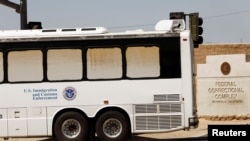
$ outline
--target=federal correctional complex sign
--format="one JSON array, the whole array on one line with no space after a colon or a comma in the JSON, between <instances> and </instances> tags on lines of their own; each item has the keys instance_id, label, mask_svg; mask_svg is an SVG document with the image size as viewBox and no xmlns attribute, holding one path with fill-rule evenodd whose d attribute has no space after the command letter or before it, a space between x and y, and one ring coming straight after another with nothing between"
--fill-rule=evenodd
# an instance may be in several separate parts
<instances>
[{"instance_id":1,"label":"federal correctional complex sign","mask_svg":"<svg viewBox=\"0 0 250 141\"><path fill-rule=\"evenodd\" d=\"M229 55L210 55L206 57L206 64L197 64L197 100L198 114L201 116L230 116L235 115L237 116L242 115L246 115L250 113L250 86L249 88L250 80L250 56L245 54L233 54Z\"/></svg>"}]
</instances>

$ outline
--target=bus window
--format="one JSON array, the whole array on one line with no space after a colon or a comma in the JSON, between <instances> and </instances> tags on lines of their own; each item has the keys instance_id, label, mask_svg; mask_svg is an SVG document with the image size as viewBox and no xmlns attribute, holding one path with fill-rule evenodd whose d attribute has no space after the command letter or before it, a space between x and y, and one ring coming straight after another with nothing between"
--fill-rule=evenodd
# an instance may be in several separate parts
<instances>
[{"instance_id":1,"label":"bus window","mask_svg":"<svg viewBox=\"0 0 250 141\"><path fill-rule=\"evenodd\" d=\"M146 47L142 46L137 46L139 47L128 47L126 51L127 72L127 77L134 78L153 77L159 77L160 75L160 71L159 48L155 46Z\"/></svg>"},{"instance_id":2,"label":"bus window","mask_svg":"<svg viewBox=\"0 0 250 141\"><path fill-rule=\"evenodd\" d=\"M161 78L181 78L181 55L180 46L178 42L173 42L176 44L172 44L164 45L160 48L160 52L161 68Z\"/></svg>"},{"instance_id":3,"label":"bus window","mask_svg":"<svg viewBox=\"0 0 250 141\"><path fill-rule=\"evenodd\" d=\"M0 82L3 82L4 75L3 66L3 54L4 53L0 52Z\"/></svg>"},{"instance_id":4,"label":"bus window","mask_svg":"<svg viewBox=\"0 0 250 141\"><path fill-rule=\"evenodd\" d=\"M8 78L9 82L15 82L34 81L42 81L43 79L43 56L41 51L39 50L30 50L26 51L10 51L8 54Z\"/></svg>"},{"instance_id":5,"label":"bus window","mask_svg":"<svg viewBox=\"0 0 250 141\"><path fill-rule=\"evenodd\" d=\"M90 79L114 79L121 78L122 76L122 56L121 49L117 47L113 47L115 48L89 48L87 51L87 78Z\"/></svg>"},{"instance_id":6,"label":"bus window","mask_svg":"<svg viewBox=\"0 0 250 141\"><path fill-rule=\"evenodd\" d=\"M47 53L47 70L48 80L78 80L82 79L83 73L82 57L82 53L81 49L49 49Z\"/></svg>"}]
</instances>

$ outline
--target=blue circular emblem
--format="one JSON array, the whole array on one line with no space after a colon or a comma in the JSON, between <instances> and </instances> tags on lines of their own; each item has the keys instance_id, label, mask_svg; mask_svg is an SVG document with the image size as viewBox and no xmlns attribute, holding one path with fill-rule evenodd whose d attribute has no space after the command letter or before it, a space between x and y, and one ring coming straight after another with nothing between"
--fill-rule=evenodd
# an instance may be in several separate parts
<instances>
[{"instance_id":1,"label":"blue circular emblem","mask_svg":"<svg viewBox=\"0 0 250 141\"><path fill-rule=\"evenodd\" d=\"M66 100L71 100L75 99L75 98L77 94L76 90L72 87L66 87L63 92L63 95Z\"/></svg>"}]
</instances>

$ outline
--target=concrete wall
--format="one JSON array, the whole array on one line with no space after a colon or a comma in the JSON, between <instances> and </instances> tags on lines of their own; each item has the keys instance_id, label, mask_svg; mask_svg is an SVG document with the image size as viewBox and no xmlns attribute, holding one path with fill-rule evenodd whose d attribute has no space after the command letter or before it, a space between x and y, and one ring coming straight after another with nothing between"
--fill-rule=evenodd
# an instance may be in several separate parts
<instances>
[{"instance_id":1,"label":"concrete wall","mask_svg":"<svg viewBox=\"0 0 250 141\"><path fill-rule=\"evenodd\" d=\"M247 54L250 54L250 44L209 44L207 45L202 45L198 48L195 48L195 62L196 94L196 101L198 109L198 115L205 118L214 119L224 120L238 118L249 119L250 117L250 64L249 60L250 56ZM224 70L222 69L223 65L223 62L225 66Z\"/></svg>"},{"instance_id":2,"label":"concrete wall","mask_svg":"<svg viewBox=\"0 0 250 141\"><path fill-rule=\"evenodd\" d=\"M232 54L250 54L250 44L203 44L205 45L200 45L199 48L196 48L194 49L195 63L196 64L202 64L206 62L206 56L211 55L215 55ZM197 66L195 65L195 72Z\"/></svg>"}]
</instances>

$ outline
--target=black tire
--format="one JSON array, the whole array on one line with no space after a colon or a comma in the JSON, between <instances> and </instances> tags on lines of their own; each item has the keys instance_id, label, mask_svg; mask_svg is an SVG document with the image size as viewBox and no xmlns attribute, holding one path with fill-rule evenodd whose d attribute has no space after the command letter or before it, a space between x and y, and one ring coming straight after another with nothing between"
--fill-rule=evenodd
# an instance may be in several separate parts
<instances>
[{"instance_id":1,"label":"black tire","mask_svg":"<svg viewBox=\"0 0 250 141\"><path fill-rule=\"evenodd\" d=\"M131 133L129 121L122 113L115 111L110 111L102 114L97 120L95 130L96 128L96 133L99 139L103 141L125 141L130 138Z\"/></svg>"},{"instance_id":2,"label":"black tire","mask_svg":"<svg viewBox=\"0 0 250 141\"><path fill-rule=\"evenodd\" d=\"M74 112L67 112L62 114L56 119L53 131L54 131L55 137L57 141L83 141L87 140L88 136L88 124L86 119L80 113Z\"/></svg>"}]
</instances>

